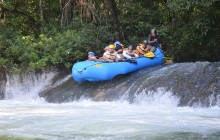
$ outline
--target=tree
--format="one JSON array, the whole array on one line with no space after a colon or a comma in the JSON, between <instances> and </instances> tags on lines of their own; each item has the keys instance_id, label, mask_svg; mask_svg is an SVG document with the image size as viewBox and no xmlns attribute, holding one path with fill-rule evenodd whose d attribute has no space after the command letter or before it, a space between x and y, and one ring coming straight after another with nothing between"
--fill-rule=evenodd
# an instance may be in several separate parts
<instances>
[{"instance_id":1,"label":"tree","mask_svg":"<svg viewBox=\"0 0 220 140\"><path fill-rule=\"evenodd\" d=\"M60 4L61 18L61 26L63 27L68 25L72 20L74 18L75 12L76 1L74 0L60 0Z\"/></svg>"},{"instance_id":2,"label":"tree","mask_svg":"<svg viewBox=\"0 0 220 140\"><path fill-rule=\"evenodd\" d=\"M113 24L116 32L117 30L119 33L120 39L124 39L124 33L121 25L119 21L118 14L117 6L115 0L108 0L109 8L111 13Z\"/></svg>"},{"instance_id":3,"label":"tree","mask_svg":"<svg viewBox=\"0 0 220 140\"><path fill-rule=\"evenodd\" d=\"M151 28L156 28L166 44L170 49L170 55L174 56L178 62L193 61L220 61L220 37L219 33L220 28L219 20L220 22L220 0L207 1L191 0L159 0L155 1L149 0L63 0L56 1L52 0L0 0L0 65L9 69L42 69L51 66L64 65L69 66L76 61L85 59L87 51L95 51L98 55L102 53L102 47L119 39L125 44L131 44L135 45L145 39L146 40ZM115 34L119 37L114 38Z\"/></svg>"},{"instance_id":4,"label":"tree","mask_svg":"<svg viewBox=\"0 0 220 140\"><path fill-rule=\"evenodd\" d=\"M39 0L40 16L41 27L40 31L41 29L41 33L43 33L43 29L45 25L44 12L44 8L43 3L44 1L43 0Z\"/></svg>"}]
</instances>

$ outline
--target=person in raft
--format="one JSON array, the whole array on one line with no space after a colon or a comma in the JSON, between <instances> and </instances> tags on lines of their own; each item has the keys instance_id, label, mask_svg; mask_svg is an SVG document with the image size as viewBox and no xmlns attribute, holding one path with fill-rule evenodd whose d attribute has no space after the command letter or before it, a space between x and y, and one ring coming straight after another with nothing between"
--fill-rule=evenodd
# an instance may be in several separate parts
<instances>
[{"instance_id":1,"label":"person in raft","mask_svg":"<svg viewBox=\"0 0 220 140\"><path fill-rule=\"evenodd\" d=\"M127 59L133 58L137 58L138 56L135 52L135 50L133 50L133 46L131 45L129 45L127 49L126 47L123 51L123 57L125 57Z\"/></svg>"},{"instance_id":2,"label":"person in raft","mask_svg":"<svg viewBox=\"0 0 220 140\"><path fill-rule=\"evenodd\" d=\"M115 47L115 51L117 52L121 59L123 59L123 55L122 55L123 53L124 45L120 43L122 42L117 41L114 43Z\"/></svg>"},{"instance_id":3,"label":"person in raft","mask_svg":"<svg viewBox=\"0 0 220 140\"><path fill-rule=\"evenodd\" d=\"M88 52L88 60L96 60L96 58L94 52Z\"/></svg>"},{"instance_id":4,"label":"person in raft","mask_svg":"<svg viewBox=\"0 0 220 140\"><path fill-rule=\"evenodd\" d=\"M120 55L119 57L116 51L115 50L115 45L111 44L110 44L108 48L108 52L107 50L103 55L103 59L108 61L111 62L117 61L121 60L121 59Z\"/></svg>"},{"instance_id":5,"label":"person in raft","mask_svg":"<svg viewBox=\"0 0 220 140\"><path fill-rule=\"evenodd\" d=\"M110 46L105 46L104 51L105 52L109 51L108 50L108 47Z\"/></svg>"},{"instance_id":6,"label":"person in raft","mask_svg":"<svg viewBox=\"0 0 220 140\"><path fill-rule=\"evenodd\" d=\"M163 47L161 45L162 41L160 37L160 34L159 36L156 29L152 29L151 32L151 33L148 38L147 43L148 43L147 48L148 48L150 52L154 52L157 46L160 45L161 49Z\"/></svg>"},{"instance_id":7,"label":"person in raft","mask_svg":"<svg viewBox=\"0 0 220 140\"><path fill-rule=\"evenodd\" d=\"M135 52L138 56L142 56L146 54L148 51L147 44L148 46L148 42L149 41L145 40L137 46Z\"/></svg>"},{"instance_id":8,"label":"person in raft","mask_svg":"<svg viewBox=\"0 0 220 140\"><path fill-rule=\"evenodd\" d=\"M103 50L104 50L104 52L103 56L99 58L100 59L104 59L104 57L102 57L107 53L109 46L105 46Z\"/></svg>"}]
</instances>

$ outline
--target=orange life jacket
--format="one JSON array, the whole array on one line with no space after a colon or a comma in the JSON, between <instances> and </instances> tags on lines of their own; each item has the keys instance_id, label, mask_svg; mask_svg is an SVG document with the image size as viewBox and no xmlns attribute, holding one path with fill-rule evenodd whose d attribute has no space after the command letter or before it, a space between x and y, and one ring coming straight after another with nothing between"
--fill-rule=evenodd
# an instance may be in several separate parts
<instances>
[{"instance_id":1,"label":"orange life jacket","mask_svg":"<svg viewBox=\"0 0 220 140\"><path fill-rule=\"evenodd\" d=\"M135 53L140 56L141 56L147 53L148 52L148 48L143 45L144 44L139 44L136 48Z\"/></svg>"}]
</instances>

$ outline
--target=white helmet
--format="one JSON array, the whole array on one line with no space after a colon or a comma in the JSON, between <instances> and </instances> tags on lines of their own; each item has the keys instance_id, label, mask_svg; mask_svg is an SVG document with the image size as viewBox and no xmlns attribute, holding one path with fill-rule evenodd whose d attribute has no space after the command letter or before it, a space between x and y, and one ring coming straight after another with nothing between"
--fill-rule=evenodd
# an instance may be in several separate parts
<instances>
[{"instance_id":1,"label":"white helmet","mask_svg":"<svg viewBox=\"0 0 220 140\"><path fill-rule=\"evenodd\" d=\"M151 32L151 34L157 34L157 30L156 29L152 29Z\"/></svg>"}]
</instances>

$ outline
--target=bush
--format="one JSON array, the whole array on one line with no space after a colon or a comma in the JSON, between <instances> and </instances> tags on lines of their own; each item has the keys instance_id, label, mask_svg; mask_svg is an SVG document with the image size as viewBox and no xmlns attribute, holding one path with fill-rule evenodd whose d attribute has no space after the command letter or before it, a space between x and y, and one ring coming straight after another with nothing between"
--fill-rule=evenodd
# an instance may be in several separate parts
<instances>
[{"instance_id":1,"label":"bush","mask_svg":"<svg viewBox=\"0 0 220 140\"><path fill-rule=\"evenodd\" d=\"M105 40L103 40L103 36L106 36L107 28L99 28L91 24L85 24L80 26L81 29L77 28L74 26L69 27L63 31L58 31L51 33L40 34L40 35L36 37L32 36L23 36L19 34L13 33L11 30L9 35L7 31L0 36L3 41L0 46L1 52L0 66L3 66L10 70L17 71L21 71L40 70L54 66L62 65L69 69L72 65L72 64L78 61L85 60L87 56L87 51L94 51L97 55L101 55L104 45Z\"/></svg>"}]
</instances>

